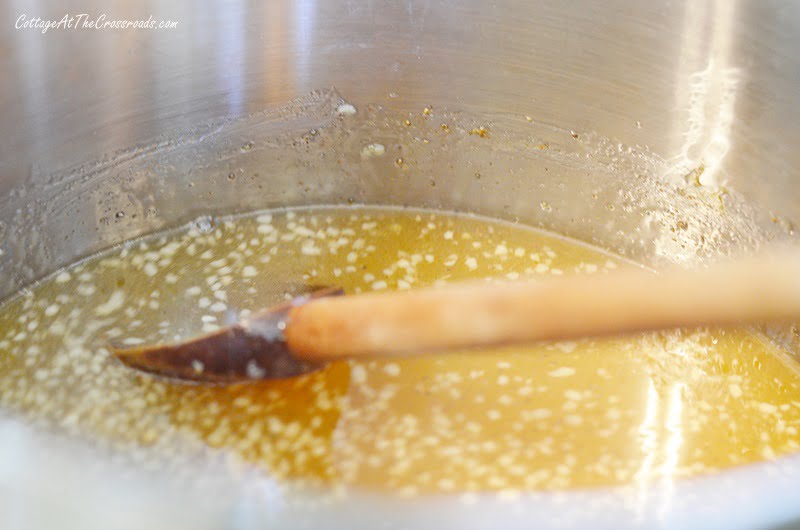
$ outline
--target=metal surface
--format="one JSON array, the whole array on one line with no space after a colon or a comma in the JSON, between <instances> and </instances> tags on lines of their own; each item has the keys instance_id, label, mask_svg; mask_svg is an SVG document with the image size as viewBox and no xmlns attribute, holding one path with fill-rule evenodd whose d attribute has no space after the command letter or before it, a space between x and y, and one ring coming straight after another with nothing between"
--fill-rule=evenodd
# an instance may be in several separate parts
<instances>
[{"instance_id":1,"label":"metal surface","mask_svg":"<svg viewBox=\"0 0 800 530\"><path fill-rule=\"evenodd\" d=\"M794 184L800 162L800 55L800 3L724 0L569 2L392 1L314 0L260 2L100 2L82 0L69 6L53 1L3 3L0 33L0 298L70 261L132 237L207 215L291 204L355 202L427 206L474 211L551 228L647 261L689 261L705 255L755 247L770 239L791 237L800 211L800 188ZM637 509L609 511L630 524L719 522L718 514L677 509L672 500L706 495L720 484L643 494ZM768 498L769 470L757 467L738 487L737 525L781 522L795 515L775 487ZM13 28L20 15L53 19L81 13L118 19L172 19L179 27L167 30L41 30ZM555 523L561 500L534 502L543 521ZM375 141L387 146L386 158L361 158L362 147ZM20 448L1 443L0 462L12 461ZM358 107L355 117L337 115L337 105L346 101ZM264 520L259 513L245 512L233 527ZM748 512L742 503L753 497L766 511ZM468 133L477 127L488 127L489 139ZM6 486L20 477L11 472L3 476ZM474 526L488 526L492 521L475 517Z\"/></svg>"},{"instance_id":2,"label":"metal surface","mask_svg":"<svg viewBox=\"0 0 800 530\"><path fill-rule=\"evenodd\" d=\"M190 136L187 130L201 130L195 142L221 122L241 118L329 86L357 106L380 105L397 116L420 112L425 105L493 117L529 116L537 123L604 139L615 157L657 157L666 163L647 174L655 178L680 175L703 165L702 183L713 186L723 183L757 202L765 211L796 218L799 191L791 185L800 157L793 147L798 142L796 93L800 72L795 50L800 7L790 2L747 3L721 0L697 2L535 2L524 5L474 2L302 2L213 2L199 9L189 3L151 4L82 2L68 11L57 2L7 3L4 12L8 23L0 34L0 121L3 130L0 157L4 251L11 254L10 240L25 240L14 268L0 263L6 281L0 291L5 294L54 266L131 235L177 221L167 209L140 199L146 188L178 187L186 178L185 169L162 157L162 167L147 160L148 153ZM30 212L33 217L49 217L60 230L46 241L30 241L26 220L9 221L35 199L61 194L60 180L75 185L85 175L134 173L137 169L153 174L135 174L119 192L83 203L61 201L62 220L51 211ZM51 19L81 12L118 19L156 18L179 21L176 30L59 30L13 29L21 13ZM114 223L118 229L97 234L95 229L126 202L126 194L142 209L141 216ZM441 159L417 172L421 179L449 172L448 160ZM331 162L321 167L341 190L341 168ZM272 186L264 192L261 206L280 202ZM183 189L173 195L187 194L203 210L201 193ZM342 198L311 193L293 202ZM563 151L580 151L562 134ZM143 215L159 220L139 227ZM585 230L574 234L590 240Z\"/></svg>"}]
</instances>

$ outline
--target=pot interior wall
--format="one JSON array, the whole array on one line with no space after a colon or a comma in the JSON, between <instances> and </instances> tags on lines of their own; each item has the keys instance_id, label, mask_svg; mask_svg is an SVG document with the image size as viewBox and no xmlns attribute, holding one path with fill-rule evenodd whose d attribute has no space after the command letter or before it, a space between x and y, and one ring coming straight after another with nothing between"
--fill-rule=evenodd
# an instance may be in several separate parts
<instances>
[{"instance_id":1,"label":"pot interior wall","mask_svg":"<svg viewBox=\"0 0 800 530\"><path fill-rule=\"evenodd\" d=\"M533 225L599 245L646 263L665 261L685 263L713 255L751 249L767 241L790 236L789 225L777 222L732 190L700 183L704 167L677 168L645 149L611 142L595 133L566 130L527 117L510 114L472 114L430 106L408 108L390 101L377 105L355 103L356 114L340 112L351 101L334 89L320 90L244 118L226 120L169 133L153 141L49 176L6 199L1 294L8 295L19 287L77 259L132 238L204 217L240 213L259 209L314 204L380 204L424 207L477 213ZM381 154L369 150L380 144Z\"/></svg>"},{"instance_id":2,"label":"pot interior wall","mask_svg":"<svg viewBox=\"0 0 800 530\"><path fill-rule=\"evenodd\" d=\"M402 203L475 211L547 227L649 261L663 256L680 261L730 248L753 247L766 236L792 232L800 197L791 182L799 166L796 98L800 67L796 53L797 6L768 4L750 5L720 1L635 3L620 1L602 4L533 2L523 6L466 2L272 2L256 6L233 1L204 11L179 2L159 7L152 16L179 21L179 28L142 35L134 32L3 32L0 78L7 79L0 104L3 140L0 144L0 277L0 297L77 258L129 238L203 215L291 204L331 202ZM360 150L371 141L387 145L386 157L361 161ZM360 108L355 117L339 120L333 107L341 97ZM112 7L120 18L140 16L138 7L121 1ZM62 6L44 2L39 16L55 18ZM488 127L490 138L467 134L475 127ZM757 206L741 208L738 193ZM88 0L84 9L101 8Z\"/></svg>"}]
</instances>

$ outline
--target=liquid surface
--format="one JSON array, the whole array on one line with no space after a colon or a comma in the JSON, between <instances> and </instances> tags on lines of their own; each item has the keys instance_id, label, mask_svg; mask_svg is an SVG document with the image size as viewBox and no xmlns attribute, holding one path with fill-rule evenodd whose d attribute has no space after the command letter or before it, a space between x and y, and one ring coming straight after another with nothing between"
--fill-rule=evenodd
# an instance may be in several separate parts
<instances>
[{"instance_id":1,"label":"liquid surface","mask_svg":"<svg viewBox=\"0 0 800 530\"><path fill-rule=\"evenodd\" d=\"M258 382L227 387L193 386L166 381L127 369L108 355L110 340L131 344L177 339L212 329L290 296L305 285L340 285L348 292L411 288L463 279L605 273L623 262L598 250L523 227L476 218L410 210L324 208L267 214L214 222L205 219L184 230L137 241L59 273L0 308L0 405L54 430L119 450L144 463L192 454L194 467L215 448L268 476L327 486L376 488L406 495L434 492L497 491L507 496L522 491L629 484L700 473L775 457L798 449L800 416L800 374L786 355L759 337L744 331L701 330L646 334L635 337L558 343L400 360L335 363L318 372L292 380Z\"/></svg>"}]
</instances>

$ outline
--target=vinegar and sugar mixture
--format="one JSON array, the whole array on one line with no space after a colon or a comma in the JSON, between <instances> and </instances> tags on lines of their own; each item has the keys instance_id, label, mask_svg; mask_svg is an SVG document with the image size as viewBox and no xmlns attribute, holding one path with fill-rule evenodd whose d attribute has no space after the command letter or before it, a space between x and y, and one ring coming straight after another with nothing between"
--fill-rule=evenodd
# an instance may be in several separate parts
<instances>
[{"instance_id":1,"label":"vinegar and sugar mixture","mask_svg":"<svg viewBox=\"0 0 800 530\"><path fill-rule=\"evenodd\" d=\"M315 285L339 285L348 293L415 288L480 277L491 281L565 274L602 274L623 264L620 259L596 249L528 228L482 218L414 210L341 207L278 211L231 219L203 220L183 229L138 240L64 270L0 306L0 406L36 424L136 458L163 462L191 451L201 455L222 452L261 474L281 480L328 487L376 489L406 495L445 492L496 491L502 493L628 484L696 474L775 457L799 449L800 375L792 359L762 338L746 331L704 329L643 334L633 337L553 343L401 359L332 363L320 371L293 379L222 386L188 385L140 373L121 365L109 353L109 343L137 344L176 340L217 328Z\"/></svg>"}]
</instances>

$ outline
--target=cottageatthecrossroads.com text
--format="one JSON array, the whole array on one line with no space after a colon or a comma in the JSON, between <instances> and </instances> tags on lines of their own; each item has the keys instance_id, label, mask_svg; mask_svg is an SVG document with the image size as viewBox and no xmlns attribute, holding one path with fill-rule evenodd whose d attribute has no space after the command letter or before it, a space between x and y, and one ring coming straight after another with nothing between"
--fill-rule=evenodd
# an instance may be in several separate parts
<instances>
[{"instance_id":1,"label":"cottageatthecrossroads.com text","mask_svg":"<svg viewBox=\"0 0 800 530\"><path fill-rule=\"evenodd\" d=\"M75 15L65 14L61 19L43 19L39 17L30 17L26 14L19 15L15 23L15 29L29 29L40 30L43 35L49 30L98 30L121 29L175 29L178 25L178 21L164 20L157 20L151 15L146 20L128 20L110 19L105 13L92 17L86 13Z\"/></svg>"}]
</instances>

